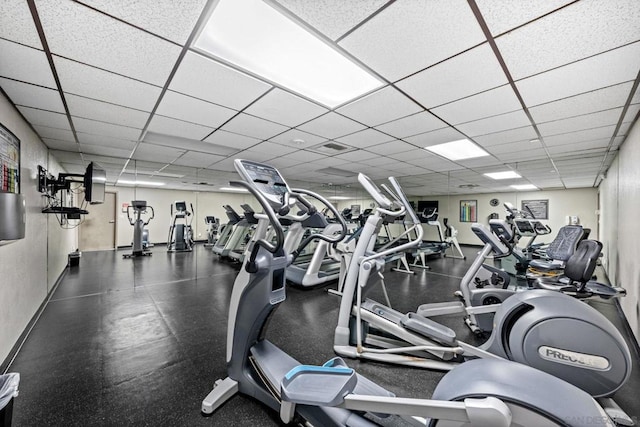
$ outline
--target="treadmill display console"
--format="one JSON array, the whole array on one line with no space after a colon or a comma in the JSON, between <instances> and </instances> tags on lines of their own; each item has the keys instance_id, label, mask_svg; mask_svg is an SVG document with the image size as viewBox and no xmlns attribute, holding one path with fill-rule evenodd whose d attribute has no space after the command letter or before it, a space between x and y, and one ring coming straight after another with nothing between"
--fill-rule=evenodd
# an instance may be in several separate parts
<instances>
[{"instance_id":1,"label":"treadmill display console","mask_svg":"<svg viewBox=\"0 0 640 427\"><path fill-rule=\"evenodd\" d=\"M520 234L527 235L535 234L535 232L534 228L529 220L515 220L515 224Z\"/></svg>"},{"instance_id":2,"label":"treadmill display console","mask_svg":"<svg viewBox=\"0 0 640 427\"><path fill-rule=\"evenodd\" d=\"M548 232L548 230L545 225L541 222L536 220L537 221L531 221L532 224L536 232L536 233L543 234L547 234Z\"/></svg>"},{"instance_id":3,"label":"treadmill display console","mask_svg":"<svg viewBox=\"0 0 640 427\"><path fill-rule=\"evenodd\" d=\"M274 167L267 165L244 160L236 159L235 164L238 173L247 181L251 183L271 202L278 204L282 203L282 196L289 191L288 186L278 171Z\"/></svg>"}]
</instances>

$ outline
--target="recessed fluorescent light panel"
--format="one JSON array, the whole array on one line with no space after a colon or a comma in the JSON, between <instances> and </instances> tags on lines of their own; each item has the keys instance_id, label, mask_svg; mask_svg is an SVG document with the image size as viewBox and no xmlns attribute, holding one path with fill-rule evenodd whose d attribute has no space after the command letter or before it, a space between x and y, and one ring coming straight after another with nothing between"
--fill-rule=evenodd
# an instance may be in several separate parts
<instances>
[{"instance_id":1,"label":"recessed fluorescent light panel","mask_svg":"<svg viewBox=\"0 0 640 427\"><path fill-rule=\"evenodd\" d=\"M351 199L350 197L342 196L330 196L326 198L332 200L347 200Z\"/></svg>"},{"instance_id":2,"label":"recessed fluorescent light panel","mask_svg":"<svg viewBox=\"0 0 640 427\"><path fill-rule=\"evenodd\" d=\"M119 185L128 185L149 186L162 186L166 184L161 182L141 181L140 181L118 180L117 183Z\"/></svg>"},{"instance_id":3,"label":"recessed fluorescent light panel","mask_svg":"<svg viewBox=\"0 0 640 427\"><path fill-rule=\"evenodd\" d=\"M331 46L261 0L220 0L196 39L194 47L211 55L308 98L312 99L328 107L333 108L382 86L382 82Z\"/></svg>"},{"instance_id":4,"label":"recessed fluorescent light panel","mask_svg":"<svg viewBox=\"0 0 640 427\"><path fill-rule=\"evenodd\" d=\"M425 149L448 159L454 161L479 157L489 156L489 153L482 149L478 145L467 139L459 140L441 144L425 147Z\"/></svg>"},{"instance_id":5,"label":"recessed fluorescent light panel","mask_svg":"<svg viewBox=\"0 0 640 427\"><path fill-rule=\"evenodd\" d=\"M221 187L220 190L224 191L237 192L241 192L245 193L249 191L248 190L244 188L240 187Z\"/></svg>"},{"instance_id":6,"label":"recessed fluorescent light panel","mask_svg":"<svg viewBox=\"0 0 640 427\"><path fill-rule=\"evenodd\" d=\"M531 184L523 184L521 185L512 185L509 187L513 188L517 190L538 190L538 189L535 185Z\"/></svg>"},{"instance_id":7,"label":"recessed fluorescent light panel","mask_svg":"<svg viewBox=\"0 0 640 427\"><path fill-rule=\"evenodd\" d=\"M509 179L521 178L521 175L513 171L506 171L502 172L498 172L488 173L483 174L488 177L496 180Z\"/></svg>"}]
</instances>

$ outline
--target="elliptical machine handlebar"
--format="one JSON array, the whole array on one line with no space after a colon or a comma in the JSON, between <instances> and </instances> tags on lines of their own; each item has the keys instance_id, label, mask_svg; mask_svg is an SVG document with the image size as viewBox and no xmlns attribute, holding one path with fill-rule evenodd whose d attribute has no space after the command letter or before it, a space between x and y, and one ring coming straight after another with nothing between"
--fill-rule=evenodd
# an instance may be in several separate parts
<instances>
[{"instance_id":1,"label":"elliptical machine handlebar","mask_svg":"<svg viewBox=\"0 0 640 427\"><path fill-rule=\"evenodd\" d=\"M154 219L155 214L154 211L153 207L149 206L146 208L151 210L151 216L145 221L143 223L144 226L148 225L151 220ZM145 211L146 213L146 210Z\"/></svg>"}]
</instances>

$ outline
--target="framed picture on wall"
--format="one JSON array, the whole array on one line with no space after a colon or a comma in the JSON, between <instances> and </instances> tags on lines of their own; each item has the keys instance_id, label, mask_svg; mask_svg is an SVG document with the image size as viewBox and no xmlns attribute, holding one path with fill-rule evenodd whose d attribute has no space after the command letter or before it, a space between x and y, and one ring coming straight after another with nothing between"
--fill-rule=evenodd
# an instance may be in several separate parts
<instances>
[{"instance_id":1,"label":"framed picture on wall","mask_svg":"<svg viewBox=\"0 0 640 427\"><path fill-rule=\"evenodd\" d=\"M460 200L460 222L477 222L477 200Z\"/></svg>"},{"instance_id":2,"label":"framed picture on wall","mask_svg":"<svg viewBox=\"0 0 640 427\"><path fill-rule=\"evenodd\" d=\"M529 214L534 216L535 219L548 219L549 199L543 200L521 200L521 209Z\"/></svg>"},{"instance_id":3,"label":"framed picture on wall","mask_svg":"<svg viewBox=\"0 0 640 427\"><path fill-rule=\"evenodd\" d=\"M0 192L5 193L20 193L20 140L10 131L0 123Z\"/></svg>"}]
</instances>

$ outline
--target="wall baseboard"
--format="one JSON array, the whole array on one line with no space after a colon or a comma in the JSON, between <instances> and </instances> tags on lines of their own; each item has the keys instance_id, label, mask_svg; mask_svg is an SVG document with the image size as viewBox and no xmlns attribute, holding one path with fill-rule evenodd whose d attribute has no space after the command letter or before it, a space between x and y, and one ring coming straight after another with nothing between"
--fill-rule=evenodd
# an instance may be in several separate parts
<instances>
[{"instance_id":1,"label":"wall baseboard","mask_svg":"<svg viewBox=\"0 0 640 427\"><path fill-rule=\"evenodd\" d=\"M47 294L45 298L30 320L12 348L5 359L0 365L0 373L4 374L8 371L22 346L28 337L35 324L40 317L54 293L69 269L68 264L60 274L51 289Z\"/></svg>"}]
</instances>

